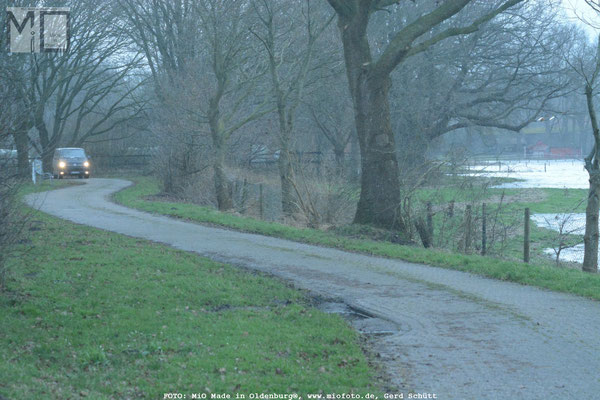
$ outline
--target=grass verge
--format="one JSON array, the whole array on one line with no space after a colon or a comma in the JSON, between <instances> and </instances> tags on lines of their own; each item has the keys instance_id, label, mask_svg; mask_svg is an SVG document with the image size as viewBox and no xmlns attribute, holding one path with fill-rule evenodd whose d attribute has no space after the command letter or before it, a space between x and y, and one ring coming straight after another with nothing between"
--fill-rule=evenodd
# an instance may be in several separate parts
<instances>
[{"instance_id":1,"label":"grass verge","mask_svg":"<svg viewBox=\"0 0 600 400\"><path fill-rule=\"evenodd\" d=\"M146 198L157 194L159 190L157 182L149 177L131 178L136 184L114 195L115 200L123 205L149 212L176 217L195 222L204 223L259 234L362 253L398 259L468 272L496 279L509 281L600 300L600 276L569 269L561 269L545 265L534 265L474 255L464 255L444 251L365 240L354 239L319 230L295 227L222 213L210 208L184 203L150 200Z\"/></svg>"},{"instance_id":2,"label":"grass verge","mask_svg":"<svg viewBox=\"0 0 600 400\"><path fill-rule=\"evenodd\" d=\"M310 298L273 278L241 270L164 246L66 222L38 212L30 212L30 230L19 255L10 260L12 273L7 292L0 293L0 398L86 398L90 399L163 398L163 393L179 393L234 392L316 393L320 390L363 393L377 391L372 385L377 380L360 347L358 335L338 316L326 314L311 307ZM25 188L24 193L43 189Z\"/></svg>"}]
</instances>

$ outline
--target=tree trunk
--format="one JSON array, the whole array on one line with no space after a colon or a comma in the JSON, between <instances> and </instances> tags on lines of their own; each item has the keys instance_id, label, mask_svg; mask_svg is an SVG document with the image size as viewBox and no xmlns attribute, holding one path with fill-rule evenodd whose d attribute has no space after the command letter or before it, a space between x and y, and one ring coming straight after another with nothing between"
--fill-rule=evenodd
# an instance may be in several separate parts
<instances>
[{"instance_id":1,"label":"tree trunk","mask_svg":"<svg viewBox=\"0 0 600 400\"><path fill-rule=\"evenodd\" d=\"M26 128L19 128L13 132L13 138L16 146L17 154L17 165L18 177L25 178L29 176L29 144L28 133Z\"/></svg>"},{"instance_id":2,"label":"tree trunk","mask_svg":"<svg viewBox=\"0 0 600 400\"><path fill-rule=\"evenodd\" d=\"M289 146L282 147L279 158L278 163L281 181L282 211L284 216L290 216L297 211L296 198L293 185L293 173L292 158L288 148Z\"/></svg>"},{"instance_id":3,"label":"tree trunk","mask_svg":"<svg viewBox=\"0 0 600 400\"><path fill-rule=\"evenodd\" d=\"M370 224L387 228L403 228L399 212L401 203L399 179L394 137L389 122L389 106L387 98L389 78L364 82L363 93L357 101L357 129L361 154L361 193L354 222L361 224Z\"/></svg>"},{"instance_id":4,"label":"tree trunk","mask_svg":"<svg viewBox=\"0 0 600 400\"><path fill-rule=\"evenodd\" d=\"M590 187L588 197L588 201L586 209L586 225L584 239L584 253L583 270L587 272L596 273L598 272L598 251L599 229L600 189L600 171L590 171Z\"/></svg>"},{"instance_id":5,"label":"tree trunk","mask_svg":"<svg viewBox=\"0 0 600 400\"><path fill-rule=\"evenodd\" d=\"M344 147L340 145L341 146L336 146L334 149L335 160L336 166L336 175L340 177L345 175L346 170L345 149Z\"/></svg>"},{"instance_id":6,"label":"tree trunk","mask_svg":"<svg viewBox=\"0 0 600 400\"><path fill-rule=\"evenodd\" d=\"M46 172L52 172L53 168L52 164L53 156L54 149L47 149L42 155L42 163L43 171Z\"/></svg>"},{"instance_id":7,"label":"tree trunk","mask_svg":"<svg viewBox=\"0 0 600 400\"><path fill-rule=\"evenodd\" d=\"M279 137L280 151L278 163L281 185L281 190L282 212L284 217L289 217L298 210L296 203L296 195L294 187L294 175L291 140L293 129L293 118L292 111L286 108L284 101L284 95L281 91L278 81L273 77L274 88L277 98L277 105L279 124ZM272 76L276 76L273 69ZM270 65L274 66L273 61Z\"/></svg>"},{"instance_id":8,"label":"tree trunk","mask_svg":"<svg viewBox=\"0 0 600 400\"><path fill-rule=\"evenodd\" d=\"M390 77L369 77L362 74L357 85L360 92L355 101L357 131L361 153L361 193L354 222L361 224L369 224L386 228L404 230L404 225L399 213L401 204L399 174L395 142L390 122L390 112L388 98L388 94L390 83Z\"/></svg>"},{"instance_id":9,"label":"tree trunk","mask_svg":"<svg viewBox=\"0 0 600 400\"><path fill-rule=\"evenodd\" d=\"M226 147L222 140L217 140L215 143L215 156L213 166L214 174L214 178L218 209L221 211L228 211L233 209L232 190L232 186L225 172L225 159Z\"/></svg>"},{"instance_id":10,"label":"tree trunk","mask_svg":"<svg viewBox=\"0 0 600 400\"><path fill-rule=\"evenodd\" d=\"M389 75L375 75L370 67L372 60L366 33L369 11L365 9L356 13L350 18L340 17L338 23L342 36L347 75L354 106L355 120L361 153L361 192L354 222L360 224L368 224L390 229L406 230L400 215L401 198L398 165L394 136L392 131L388 96L391 83Z\"/></svg>"},{"instance_id":11,"label":"tree trunk","mask_svg":"<svg viewBox=\"0 0 600 400\"><path fill-rule=\"evenodd\" d=\"M54 151L58 144L54 137L51 141L49 134L45 121L43 120L43 116L37 115L36 120L35 126L38 132L39 137L40 141L42 154L41 154L43 169L45 172L52 171L52 163L53 155Z\"/></svg>"},{"instance_id":12,"label":"tree trunk","mask_svg":"<svg viewBox=\"0 0 600 400\"><path fill-rule=\"evenodd\" d=\"M220 103L225 91L226 81L225 76L218 76L218 83L216 92L210 99L209 103L208 118L212 141L215 153L213 164L214 178L218 209L221 211L228 211L233 209L232 189L232 185L225 173L225 160L228 144L228 136L224 130L224 124L221 118Z\"/></svg>"},{"instance_id":13,"label":"tree trunk","mask_svg":"<svg viewBox=\"0 0 600 400\"><path fill-rule=\"evenodd\" d=\"M590 177L589 181L590 185L586 210L586 226L584 238L584 253L583 270L592 273L598 273L598 267L599 213L600 202L599 198L600 192L600 162L599 158L600 142L600 130L596 116L593 100L593 88L592 84L587 84L585 90L589 116L591 121L593 137L595 143L591 153L585 160L585 167Z\"/></svg>"},{"instance_id":14,"label":"tree trunk","mask_svg":"<svg viewBox=\"0 0 600 400\"><path fill-rule=\"evenodd\" d=\"M350 180L354 183L358 183L360 178L360 163L361 165L360 158L361 158L360 153L360 148L358 144L358 141L355 135L352 135L351 142L351 155L350 164L349 169L350 167Z\"/></svg>"},{"instance_id":15,"label":"tree trunk","mask_svg":"<svg viewBox=\"0 0 600 400\"><path fill-rule=\"evenodd\" d=\"M474 32L482 25L509 8L525 0L507 0L463 28L445 28L428 38L422 37L462 11L473 0L448 0L436 5L433 9L395 32L388 35L389 43L381 49L378 60L373 62L367 32L370 16L377 11L385 9L398 1L350 0L327 0L338 16L338 25L342 39L347 76L354 107L356 126L361 148L362 162L361 195L354 222L377 225L386 228L394 228L406 234L411 225L402 222L400 215L401 200L398 161L390 121L390 108L387 94L391 83L390 74L405 60L450 37ZM403 147L412 143L412 132L408 132Z\"/></svg>"}]
</instances>

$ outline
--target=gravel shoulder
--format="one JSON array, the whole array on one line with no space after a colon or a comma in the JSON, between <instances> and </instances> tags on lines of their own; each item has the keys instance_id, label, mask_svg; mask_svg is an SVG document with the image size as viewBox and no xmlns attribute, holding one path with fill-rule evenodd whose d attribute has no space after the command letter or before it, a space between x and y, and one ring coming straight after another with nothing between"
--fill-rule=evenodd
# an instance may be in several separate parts
<instances>
[{"instance_id":1,"label":"gravel shoulder","mask_svg":"<svg viewBox=\"0 0 600 400\"><path fill-rule=\"evenodd\" d=\"M578 297L480 277L461 272L352 253L262 236L209 227L137 211L112 203L109 198L113 193L130 185L128 181L116 179L92 179L84 185L26 196L27 204L53 215L77 223L171 245L176 248L197 253L215 260L271 273L322 296L342 299L346 304L394 324L398 332L373 338L373 346L379 354L394 384L399 390L435 393L439 399L479 399L598 398L600 389L600 303Z\"/></svg>"}]
</instances>

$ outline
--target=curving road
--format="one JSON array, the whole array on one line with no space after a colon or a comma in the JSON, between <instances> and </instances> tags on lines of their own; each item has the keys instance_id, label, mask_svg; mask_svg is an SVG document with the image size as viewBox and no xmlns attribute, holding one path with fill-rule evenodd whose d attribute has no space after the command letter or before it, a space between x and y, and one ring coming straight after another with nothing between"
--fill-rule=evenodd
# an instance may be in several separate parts
<instances>
[{"instance_id":1,"label":"curving road","mask_svg":"<svg viewBox=\"0 0 600 400\"><path fill-rule=\"evenodd\" d=\"M29 196L25 199L29 204L57 217L111 231L164 243L220 261L271 273L324 296L340 298L349 305L394 323L398 330L395 334L375 337L374 343L395 385L401 390L435 393L438 399L600 399L600 303L569 295L478 277L470 274L399 261L361 255L256 235L209 227L137 211L112 203L109 199L111 194L130 185L128 181L113 179L92 179L84 185Z\"/></svg>"}]
</instances>

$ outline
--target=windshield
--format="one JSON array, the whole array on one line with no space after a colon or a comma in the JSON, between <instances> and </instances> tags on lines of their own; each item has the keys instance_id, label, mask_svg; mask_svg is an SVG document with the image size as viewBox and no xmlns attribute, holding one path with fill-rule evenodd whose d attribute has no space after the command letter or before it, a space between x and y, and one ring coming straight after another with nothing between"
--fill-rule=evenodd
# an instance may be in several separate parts
<instances>
[{"instance_id":1,"label":"windshield","mask_svg":"<svg viewBox=\"0 0 600 400\"><path fill-rule=\"evenodd\" d=\"M60 157L69 158L84 158L86 157L85 153L83 149L63 149L59 151L59 155Z\"/></svg>"}]
</instances>

